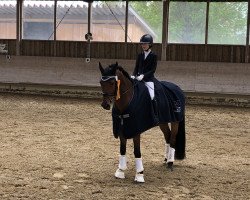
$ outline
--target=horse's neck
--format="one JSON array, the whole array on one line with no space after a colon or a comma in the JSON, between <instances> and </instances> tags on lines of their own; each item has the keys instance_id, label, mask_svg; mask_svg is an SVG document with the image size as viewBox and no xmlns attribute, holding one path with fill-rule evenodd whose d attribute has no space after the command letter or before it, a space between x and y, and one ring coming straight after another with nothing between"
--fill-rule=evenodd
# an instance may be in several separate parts
<instances>
[{"instance_id":1,"label":"horse's neck","mask_svg":"<svg viewBox=\"0 0 250 200\"><path fill-rule=\"evenodd\" d=\"M130 80L123 76L120 79L120 98L114 102L116 107L121 113L126 109L130 102L133 96L133 92L134 88L133 89L133 84Z\"/></svg>"}]
</instances>

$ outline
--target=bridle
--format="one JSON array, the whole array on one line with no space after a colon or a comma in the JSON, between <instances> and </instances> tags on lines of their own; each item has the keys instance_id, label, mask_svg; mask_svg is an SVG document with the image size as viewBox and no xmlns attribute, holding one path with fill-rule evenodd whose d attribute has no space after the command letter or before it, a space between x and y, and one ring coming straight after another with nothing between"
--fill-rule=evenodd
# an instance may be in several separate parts
<instances>
[{"instance_id":1,"label":"bridle","mask_svg":"<svg viewBox=\"0 0 250 200\"><path fill-rule=\"evenodd\" d=\"M118 76L101 76L101 78L100 82L106 82L110 80L115 79L116 81L115 91L112 93L102 92L103 97L107 97L110 99L108 100L113 100L117 95L118 85L117 87Z\"/></svg>"},{"instance_id":2,"label":"bridle","mask_svg":"<svg viewBox=\"0 0 250 200\"><path fill-rule=\"evenodd\" d=\"M109 98L110 102L111 101L115 99L116 100L120 99L120 97L126 93L136 85L137 83L132 85L132 87L130 87L126 90L121 93L120 90L120 79L119 81L118 76L101 76L101 78L100 82L106 82L110 80L115 79L116 81L115 91L112 93L102 92L103 97Z\"/></svg>"}]
</instances>

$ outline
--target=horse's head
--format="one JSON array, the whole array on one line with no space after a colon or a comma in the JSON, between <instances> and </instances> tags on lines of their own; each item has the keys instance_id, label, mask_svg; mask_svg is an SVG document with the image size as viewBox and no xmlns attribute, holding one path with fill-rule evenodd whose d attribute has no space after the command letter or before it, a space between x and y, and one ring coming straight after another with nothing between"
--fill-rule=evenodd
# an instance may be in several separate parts
<instances>
[{"instance_id":1,"label":"horse's head","mask_svg":"<svg viewBox=\"0 0 250 200\"><path fill-rule=\"evenodd\" d=\"M102 66L100 62L99 63L99 68L101 72L101 78L100 83L102 90L103 95L103 99L102 104L101 104L103 108L109 110L111 106L111 102L112 104L116 97L117 99L118 83L118 77L120 72L118 69L118 63L107 66L109 67L103 68Z\"/></svg>"}]
</instances>

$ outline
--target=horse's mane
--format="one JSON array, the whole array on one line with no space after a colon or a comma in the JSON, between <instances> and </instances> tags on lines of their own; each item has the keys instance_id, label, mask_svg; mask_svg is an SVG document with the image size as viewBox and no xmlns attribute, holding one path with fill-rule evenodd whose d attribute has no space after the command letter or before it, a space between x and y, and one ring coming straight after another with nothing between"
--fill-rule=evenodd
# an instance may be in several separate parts
<instances>
[{"instance_id":1,"label":"horse's mane","mask_svg":"<svg viewBox=\"0 0 250 200\"><path fill-rule=\"evenodd\" d=\"M124 70L121 66L118 66L117 69L119 69L124 75L124 76L130 80L132 80L128 72Z\"/></svg>"},{"instance_id":2,"label":"horse's mane","mask_svg":"<svg viewBox=\"0 0 250 200\"><path fill-rule=\"evenodd\" d=\"M125 77L129 79L131 82L132 80L128 72L123 69L123 67L122 67L116 63L117 64L113 64L108 67L112 70L110 71L113 71L115 73L115 72L117 69L121 71ZM114 74L112 74L112 75L116 75Z\"/></svg>"}]
</instances>

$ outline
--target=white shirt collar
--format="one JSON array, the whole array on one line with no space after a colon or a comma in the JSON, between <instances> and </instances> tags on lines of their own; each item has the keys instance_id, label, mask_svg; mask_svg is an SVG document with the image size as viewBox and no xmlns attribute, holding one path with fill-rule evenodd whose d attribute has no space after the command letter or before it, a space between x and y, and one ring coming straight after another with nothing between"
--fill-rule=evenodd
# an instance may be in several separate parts
<instances>
[{"instance_id":1,"label":"white shirt collar","mask_svg":"<svg viewBox=\"0 0 250 200\"><path fill-rule=\"evenodd\" d=\"M144 51L144 58L145 60L151 51L151 49L147 50L149 51Z\"/></svg>"}]
</instances>

